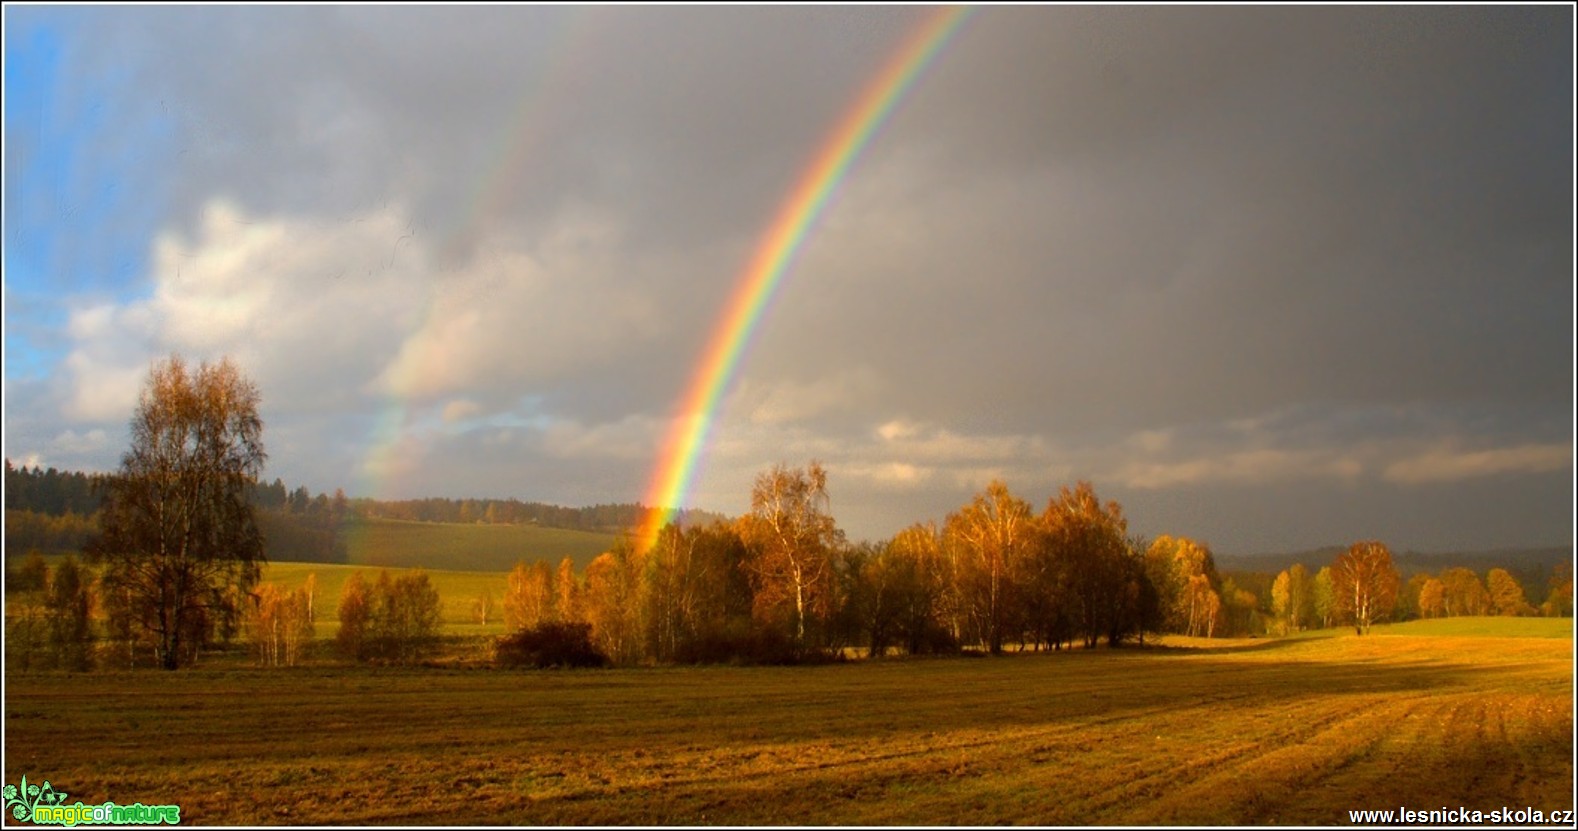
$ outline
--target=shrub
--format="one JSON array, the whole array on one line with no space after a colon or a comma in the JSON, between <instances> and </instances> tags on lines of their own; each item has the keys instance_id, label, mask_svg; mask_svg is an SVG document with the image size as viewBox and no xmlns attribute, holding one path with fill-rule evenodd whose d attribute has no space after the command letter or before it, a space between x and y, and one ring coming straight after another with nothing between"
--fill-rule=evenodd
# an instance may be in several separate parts
<instances>
[{"instance_id":1,"label":"shrub","mask_svg":"<svg viewBox=\"0 0 1578 831\"><path fill-rule=\"evenodd\" d=\"M910 654L921 655L925 654L952 655L961 653L961 646L948 629L933 622L927 622L923 627L912 633L906 645Z\"/></svg>"},{"instance_id":2,"label":"shrub","mask_svg":"<svg viewBox=\"0 0 1578 831\"><path fill-rule=\"evenodd\" d=\"M400 663L415 663L426 657L434 650L441 621L441 605L438 593L425 573L419 569L390 580L387 572L381 572L374 589L368 633L367 646L373 657Z\"/></svg>"},{"instance_id":3,"label":"shrub","mask_svg":"<svg viewBox=\"0 0 1578 831\"><path fill-rule=\"evenodd\" d=\"M368 657L366 644L371 612L371 602L368 587L358 571L352 574L343 586L338 613L340 624L335 640L337 649L343 657L349 660L363 660Z\"/></svg>"},{"instance_id":4,"label":"shrub","mask_svg":"<svg viewBox=\"0 0 1578 831\"><path fill-rule=\"evenodd\" d=\"M792 637L785 631L777 627L755 627L745 623L739 623L714 631L703 633L680 644L674 658L678 663L777 666L824 663L834 659L833 654L825 651L796 645Z\"/></svg>"},{"instance_id":5,"label":"shrub","mask_svg":"<svg viewBox=\"0 0 1578 831\"><path fill-rule=\"evenodd\" d=\"M354 660L402 663L417 663L429 655L435 646L440 625L440 600L427 575L418 570L392 579L387 571L381 573L370 590L357 573L345 583L339 608L340 628L335 643L343 657Z\"/></svg>"},{"instance_id":6,"label":"shrub","mask_svg":"<svg viewBox=\"0 0 1578 831\"><path fill-rule=\"evenodd\" d=\"M606 667L610 660L593 645L590 625L583 623L557 622L545 622L500 638L496 646L495 660L502 667L534 667L538 668L561 667Z\"/></svg>"}]
</instances>

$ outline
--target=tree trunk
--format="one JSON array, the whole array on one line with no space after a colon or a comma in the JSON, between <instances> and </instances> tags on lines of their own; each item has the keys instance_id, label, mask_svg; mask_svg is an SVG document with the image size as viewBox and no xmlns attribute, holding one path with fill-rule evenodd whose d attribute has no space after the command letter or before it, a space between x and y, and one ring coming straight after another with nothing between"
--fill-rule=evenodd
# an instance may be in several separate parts
<instances>
[{"instance_id":1,"label":"tree trunk","mask_svg":"<svg viewBox=\"0 0 1578 831\"><path fill-rule=\"evenodd\" d=\"M805 633L804 590L803 581L796 575L795 585L796 595L796 644L803 648L805 644Z\"/></svg>"}]
</instances>

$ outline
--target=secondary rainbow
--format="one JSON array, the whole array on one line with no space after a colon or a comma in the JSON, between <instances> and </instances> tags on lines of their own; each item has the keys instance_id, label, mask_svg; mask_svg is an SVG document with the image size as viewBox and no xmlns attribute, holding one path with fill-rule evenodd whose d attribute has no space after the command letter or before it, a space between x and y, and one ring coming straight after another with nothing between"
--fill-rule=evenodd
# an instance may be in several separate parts
<instances>
[{"instance_id":1,"label":"secondary rainbow","mask_svg":"<svg viewBox=\"0 0 1578 831\"><path fill-rule=\"evenodd\" d=\"M594 18L586 9L573 8L554 12L541 24L549 28L542 51L531 70L522 76L520 97L503 128L498 132L451 225L441 233L429 252L443 268L465 255L487 234L488 226L507 210L509 204L529 183L540 145L574 96L576 78L592 56ZM417 470L428 441L421 435L423 410L411 402L413 391L397 389L387 393L373 423L358 471L359 495L389 499L411 484L403 478ZM437 302L439 288L429 287L430 295L405 338L413 352L402 356L412 378L423 381L445 377L447 359L432 348L434 330L445 321ZM388 259L392 268L404 237L394 242Z\"/></svg>"},{"instance_id":2,"label":"secondary rainbow","mask_svg":"<svg viewBox=\"0 0 1578 831\"><path fill-rule=\"evenodd\" d=\"M686 499L721 400L762 317L800 247L855 160L934 58L938 55L971 13L967 7L941 7L929 14L859 94L788 195L751 258L708 341L661 452L644 500L651 508L637 535L639 546L650 546Z\"/></svg>"}]
</instances>

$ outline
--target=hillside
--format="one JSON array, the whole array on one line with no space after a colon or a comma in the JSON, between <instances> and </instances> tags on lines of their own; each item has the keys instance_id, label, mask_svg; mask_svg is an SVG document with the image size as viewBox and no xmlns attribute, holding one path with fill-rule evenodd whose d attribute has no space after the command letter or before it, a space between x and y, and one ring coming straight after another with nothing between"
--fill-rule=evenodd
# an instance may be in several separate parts
<instances>
[{"instance_id":1,"label":"hillside","mask_svg":"<svg viewBox=\"0 0 1578 831\"><path fill-rule=\"evenodd\" d=\"M612 534L524 525L490 525L351 518L342 527L349 563L353 565L471 571L507 572L520 560L532 561L540 559L555 564L568 555L581 571L597 555L612 547L617 538Z\"/></svg>"}]
</instances>

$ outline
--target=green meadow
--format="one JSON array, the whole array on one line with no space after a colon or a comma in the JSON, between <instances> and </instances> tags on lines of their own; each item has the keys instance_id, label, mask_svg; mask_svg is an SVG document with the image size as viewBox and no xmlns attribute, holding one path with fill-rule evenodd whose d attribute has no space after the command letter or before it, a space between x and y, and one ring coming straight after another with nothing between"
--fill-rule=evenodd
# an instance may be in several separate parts
<instances>
[{"instance_id":1,"label":"green meadow","mask_svg":"<svg viewBox=\"0 0 1578 831\"><path fill-rule=\"evenodd\" d=\"M356 565L395 568L423 568L429 570L461 570L507 572L520 560L546 560L551 566L570 556L579 571L594 558L613 546L616 536L609 534L527 525L439 523L375 519L353 519L346 524L344 531L350 563Z\"/></svg>"},{"instance_id":2,"label":"green meadow","mask_svg":"<svg viewBox=\"0 0 1578 831\"><path fill-rule=\"evenodd\" d=\"M501 617L502 604L507 584L507 573L495 571L424 570L440 597L443 635L504 634ZM366 566L301 563L271 563L264 567L263 581L277 583L288 590L304 586L309 576L315 576L318 586L313 605L320 638L332 637L337 626L339 599L345 583L353 573L360 573L370 586L384 569ZM487 627L478 626L474 609L477 599L485 592L491 594L495 608ZM389 569L392 577L402 569Z\"/></svg>"},{"instance_id":3,"label":"green meadow","mask_svg":"<svg viewBox=\"0 0 1578 831\"><path fill-rule=\"evenodd\" d=\"M349 561L354 566L381 568L421 568L432 571L508 572L519 561L544 560L554 567L565 557L571 558L579 572L598 555L610 549L618 538L612 534L529 525L442 523L360 518L349 520L342 529ZM75 551L45 549L42 553L51 567ZM26 552L7 550L6 557L14 566Z\"/></svg>"}]
</instances>

